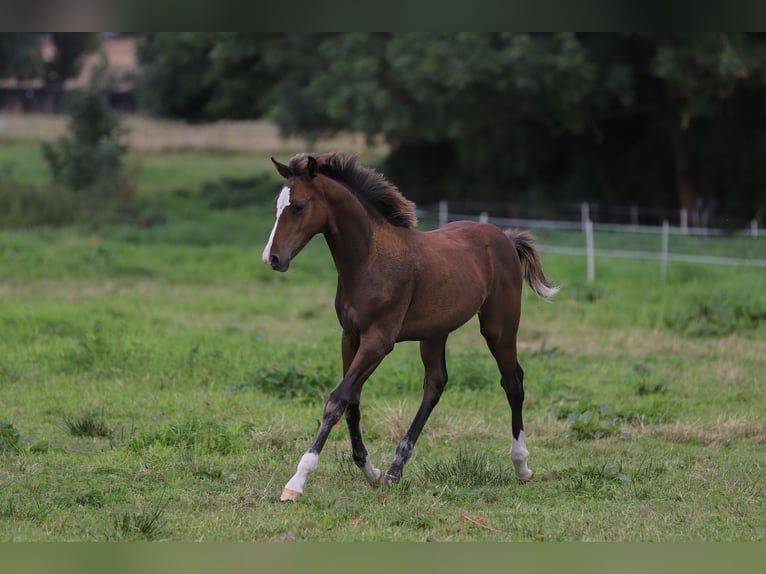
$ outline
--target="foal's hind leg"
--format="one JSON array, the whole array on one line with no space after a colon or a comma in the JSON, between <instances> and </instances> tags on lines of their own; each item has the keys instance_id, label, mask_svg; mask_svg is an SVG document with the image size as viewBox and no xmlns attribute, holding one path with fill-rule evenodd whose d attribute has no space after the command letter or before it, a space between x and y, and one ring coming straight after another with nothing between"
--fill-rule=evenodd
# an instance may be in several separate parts
<instances>
[{"instance_id":1,"label":"foal's hind leg","mask_svg":"<svg viewBox=\"0 0 766 574\"><path fill-rule=\"evenodd\" d=\"M448 379L445 356L446 337L438 339L422 341L420 345L421 356L425 369L423 389L423 399L410 427L406 434L397 447L395 458L391 466L385 474L384 483L396 483L401 479L403 468L411 456L415 444L427 420L440 398Z\"/></svg>"},{"instance_id":2,"label":"foal's hind leg","mask_svg":"<svg viewBox=\"0 0 766 574\"><path fill-rule=\"evenodd\" d=\"M534 474L527 466L529 455L526 445L522 413L524 397L523 378L523 370L517 361L516 338L516 333L518 325L518 315L492 314L482 313L480 317L481 331L498 365L501 375L501 384L504 390L511 409L512 425L512 445L510 451L510 457L513 463L516 476L521 482L528 482ZM505 318L510 324L501 324Z\"/></svg>"}]
</instances>

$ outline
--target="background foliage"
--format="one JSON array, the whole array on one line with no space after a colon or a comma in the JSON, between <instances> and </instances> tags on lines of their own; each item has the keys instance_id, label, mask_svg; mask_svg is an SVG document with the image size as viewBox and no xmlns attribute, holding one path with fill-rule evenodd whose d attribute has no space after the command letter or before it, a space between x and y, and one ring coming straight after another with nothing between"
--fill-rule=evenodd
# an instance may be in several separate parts
<instances>
[{"instance_id":1,"label":"background foliage","mask_svg":"<svg viewBox=\"0 0 766 574\"><path fill-rule=\"evenodd\" d=\"M142 89L150 110L160 115L196 120L272 116L287 134L326 134L344 130L383 135L392 148L385 167L390 176L418 200L457 199L536 202L582 200L672 208L687 207L693 223L702 224L711 216L764 217L766 172L760 160L766 150L766 107L762 96L766 74L766 35L743 33L634 33L612 34L428 33L232 34L161 34L144 37L140 54L144 70Z\"/></svg>"},{"instance_id":2,"label":"background foliage","mask_svg":"<svg viewBox=\"0 0 766 574\"><path fill-rule=\"evenodd\" d=\"M686 207L693 225L706 225L713 217L721 227L729 217L741 221L766 218L766 169L760 160L766 151L766 103L762 96L766 77L766 34L760 33L299 33L184 33L139 34L137 52L141 68L138 90L143 108L153 115L195 122L248 118L272 118L284 132L316 138L343 131L384 138L391 150L383 166L387 174L416 200L426 202L443 199L547 205L588 200L611 206L634 205L675 210ZM78 73L83 55L97 48L97 38L88 34L53 34L57 57L45 64L30 34L3 34L0 38L0 79L42 77L52 86Z\"/></svg>"}]
</instances>

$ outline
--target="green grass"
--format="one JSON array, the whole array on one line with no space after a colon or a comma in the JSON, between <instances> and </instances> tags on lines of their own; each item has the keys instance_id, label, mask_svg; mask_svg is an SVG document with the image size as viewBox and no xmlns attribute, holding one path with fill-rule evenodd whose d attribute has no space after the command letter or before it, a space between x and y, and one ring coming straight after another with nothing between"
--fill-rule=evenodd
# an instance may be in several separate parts
<instances>
[{"instance_id":1,"label":"green grass","mask_svg":"<svg viewBox=\"0 0 766 574\"><path fill-rule=\"evenodd\" d=\"M519 344L526 385L525 424L535 481L517 485L509 458L510 416L494 365L473 320L449 338L450 384L418 443L400 485L373 490L351 460L346 428L333 431L303 498L291 505L278 502L281 490L316 431L326 394L341 377L339 330L333 309L335 273L323 239L313 240L285 276L267 271L259 258L272 222L270 198L233 209L212 209L201 188L224 177L255 178L267 167L267 157L176 152L145 157L137 201L165 218L154 226L126 225L0 230L0 541L72 540L405 541L609 540L614 541L761 540L765 537L766 341L764 271L671 263L667 282L660 282L657 262L598 261L596 285L585 283L585 259L545 255L545 273L564 287L551 305L525 291ZM365 385L361 421L373 462L385 470L420 401L422 374L417 344L400 344ZM35 181L42 163L27 143L0 147L0 160L18 163L17 175ZM697 251L715 250L716 240L708 239Z\"/></svg>"}]
</instances>

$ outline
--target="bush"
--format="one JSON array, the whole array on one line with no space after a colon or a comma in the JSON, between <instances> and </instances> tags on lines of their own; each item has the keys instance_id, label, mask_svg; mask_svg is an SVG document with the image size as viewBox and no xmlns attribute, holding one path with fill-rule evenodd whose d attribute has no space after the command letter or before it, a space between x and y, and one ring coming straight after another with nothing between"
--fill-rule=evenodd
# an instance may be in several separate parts
<instances>
[{"instance_id":1,"label":"bush","mask_svg":"<svg viewBox=\"0 0 766 574\"><path fill-rule=\"evenodd\" d=\"M120 116L109 104L106 84L103 80L103 71L96 70L92 78L90 87L86 90L72 95L66 104L69 118L68 134L62 137L55 143L44 143L42 149L43 155L49 166L55 184L69 191L87 195L98 203L129 200L135 192L134 177L130 170L126 169L124 158L128 148L125 138L127 131Z\"/></svg>"},{"instance_id":2,"label":"bush","mask_svg":"<svg viewBox=\"0 0 766 574\"><path fill-rule=\"evenodd\" d=\"M90 88L71 97L67 104L69 119L68 133L55 142L42 144L42 154L50 169L53 186L39 187L18 182L7 167L0 171L0 225L12 226L45 225L62 225L104 215L125 217L125 208L135 193L136 169L124 162L128 147L125 138L127 132L120 117L109 105L107 91L100 72L96 72Z\"/></svg>"},{"instance_id":3,"label":"bush","mask_svg":"<svg viewBox=\"0 0 766 574\"><path fill-rule=\"evenodd\" d=\"M62 225L78 219L85 209L86 205L84 198L59 187L42 188L17 181L13 176L9 168L0 170L0 225L7 226L25 226L43 224L54 225Z\"/></svg>"}]
</instances>

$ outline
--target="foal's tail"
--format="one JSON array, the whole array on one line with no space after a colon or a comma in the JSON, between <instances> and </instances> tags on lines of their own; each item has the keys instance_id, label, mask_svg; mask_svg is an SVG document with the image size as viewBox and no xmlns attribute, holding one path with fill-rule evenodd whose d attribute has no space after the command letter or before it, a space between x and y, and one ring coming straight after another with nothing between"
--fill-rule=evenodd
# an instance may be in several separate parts
<instances>
[{"instance_id":1,"label":"foal's tail","mask_svg":"<svg viewBox=\"0 0 766 574\"><path fill-rule=\"evenodd\" d=\"M524 278L535 293L545 300L549 300L559 291L560 287L554 286L551 282L547 280L543 272L539 257L538 252L533 243L534 239L530 232L518 230L506 230L505 233L514 244L520 259Z\"/></svg>"}]
</instances>

